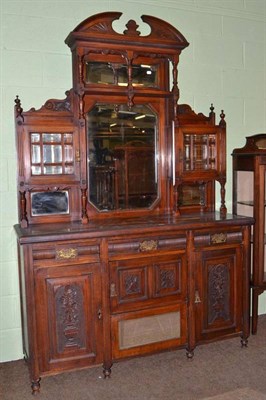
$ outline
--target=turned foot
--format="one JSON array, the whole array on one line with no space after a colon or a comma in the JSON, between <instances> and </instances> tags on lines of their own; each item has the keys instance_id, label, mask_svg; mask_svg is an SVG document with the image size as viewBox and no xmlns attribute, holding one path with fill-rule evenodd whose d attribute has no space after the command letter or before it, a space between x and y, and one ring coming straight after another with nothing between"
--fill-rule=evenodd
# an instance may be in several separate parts
<instances>
[{"instance_id":1,"label":"turned foot","mask_svg":"<svg viewBox=\"0 0 266 400\"><path fill-rule=\"evenodd\" d=\"M247 339L241 338L241 346L243 347L247 347L248 345L248 339L246 338Z\"/></svg>"},{"instance_id":2,"label":"turned foot","mask_svg":"<svg viewBox=\"0 0 266 400\"><path fill-rule=\"evenodd\" d=\"M32 395L35 395L40 392L40 382L41 378L40 378L36 380L33 380L31 385L32 391Z\"/></svg>"},{"instance_id":3,"label":"turned foot","mask_svg":"<svg viewBox=\"0 0 266 400\"><path fill-rule=\"evenodd\" d=\"M186 353L187 359L192 360L194 356L194 350L188 350L187 348Z\"/></svg>"},{"instance_id":4,"label":"turned foot","mask_svg":"<svg viewBox=\"0 0 266 400\"><path fill-rule=\"evenodd\" d=\"M105 379L108 378L112 377L111 376L111 368L112 364L110 367L107 367L103 366L103 374Z\"/></svg>"}]
</instances>

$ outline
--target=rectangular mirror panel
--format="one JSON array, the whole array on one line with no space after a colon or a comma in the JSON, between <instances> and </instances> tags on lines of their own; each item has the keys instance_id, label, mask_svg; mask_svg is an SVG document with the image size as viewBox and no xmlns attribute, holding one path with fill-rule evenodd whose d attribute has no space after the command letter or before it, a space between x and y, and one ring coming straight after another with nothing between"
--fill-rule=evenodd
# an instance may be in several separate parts
<instances>
[{"instance_id":1,"label":"rectangular mirror panel","mask_svg":"<svg viewBox=\"0 0 266 400\"><path fill-rule=\"evenodd\" d=\"M69 213L69 199L67 191L57 191L55 192L35 192L31 193L31 210L32 216L48 215L61 214L65 214Z\"/></svg>"}]
</instances>

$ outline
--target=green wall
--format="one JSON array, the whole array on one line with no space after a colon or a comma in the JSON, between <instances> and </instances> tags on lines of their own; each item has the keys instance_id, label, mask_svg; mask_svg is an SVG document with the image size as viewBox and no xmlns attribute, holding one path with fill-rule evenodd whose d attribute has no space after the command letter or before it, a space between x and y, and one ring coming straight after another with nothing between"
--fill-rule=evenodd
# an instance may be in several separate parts
<instances>
[{"instance_id":1,"label":"green wall","mask_svg":"<svg viewBox=\"0 0 266 400\"><path fill-rule=\"evenodd\" d=\"M17 221L16 188L16 159L13 108L15 96L19 95L24 111L34 106L37 110L49 98L64 98L66 90L72 87L71 64L71 57L69 49L64 43L66 37L81 21L94 14L105 11L123 11L123 16L115 25L115 29L122 32L125 28L125 23L130 19L135 19L143 35L149 31L139 18L143 13L164 19L175 26L191 44L181 55L179 69L180 103L189 103L196 112L209 113L210 103L214 104L218 120L221 108L225 110L227 126L227 150L228 168L227 201L228 210L231 211L231 153L233 148L242 146L245 142L245 136L266 131L266 0L140 0L104 1L22 0L0 0L1 5L0 60L1 95L0 136L0 274L0 362L22 358L16 243L13 226ZM260 300L260 313L266 313L266 295L261 295Z\"/></svg>"}]
</instances>

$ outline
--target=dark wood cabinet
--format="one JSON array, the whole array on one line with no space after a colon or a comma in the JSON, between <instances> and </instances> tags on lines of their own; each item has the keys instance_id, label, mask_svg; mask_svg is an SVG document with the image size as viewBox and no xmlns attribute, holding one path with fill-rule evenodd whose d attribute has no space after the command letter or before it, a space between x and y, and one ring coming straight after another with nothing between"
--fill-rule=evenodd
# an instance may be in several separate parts
<instances>
[{"instance_id":1,"label":"dark wood cabinet","mask_svg":"<svg viewBox=\"0 0 266 400\"><path fill-rule=\"evenodd\" d=\"M212 104L208 116L195 113L189 105L179 104L177 69L180 53L189 44L182 34L166 22L152 16L142 16L142 20L150 26L151 32L148 36L141 36L135 21L129 21L123 34L114 31L111 24L122 15L117 12L108 12L89 17L70 33L66 40L73 54L73 88L67 92L64 100L50 99L38 110L23 111L20 99L15 99L15 116L18 162L18 195L19 223L15 227L18 240L24 352L30 368L33 393L40 391L40 377L68 370L102 364L105 378L110 376L112 363L122 358L182 347L186 348L188 357L192 357L196 344L235 335L241 336L242 344L246 346L249 333L250 234L253 218L228 215L225 204L226 160L226 126L223 111L217 125ZM220 211L215 211L216 182L220 185Z\"/></svg>"},{"instance_id":2,"label":"dark wood cabinet","mask_svg":"<svg viewBox=\"0 0 266 400\"><path fill-rule=\"evenodd\" d=\"M255 222L252 233L252 274L251 278L252 296L252 333L256 335L258 324L258 309L259 297L266 289L265 242L265 212L266 164L266 134L257 134L246 138L246 143L242 148L234 149L232 154L233 158L233 213L241 215L254 216Z\"/></svg>"}]
</instances>

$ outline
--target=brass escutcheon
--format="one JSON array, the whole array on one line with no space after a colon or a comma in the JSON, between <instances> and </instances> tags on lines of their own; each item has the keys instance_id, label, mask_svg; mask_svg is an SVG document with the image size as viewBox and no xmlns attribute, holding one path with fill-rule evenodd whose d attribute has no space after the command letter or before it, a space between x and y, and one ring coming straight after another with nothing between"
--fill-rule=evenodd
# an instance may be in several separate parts
<instances>
[{"instance_id":1,"label":"brass escutcheon","mask_svg":"<svg viewBox=\"0 0 266 400\"><path fill-rule=\"evenodd\" d=\"M117 296L116 287L115 283L111 283L110 288L110 297L115 297Z\"/></svg>"},{"instance_id":2,"label":"brass escutcheon","mask_svg":"<svg viewBox=\"0 0 266 400\"><path fill-rule=\"evenodd\" d=\"M201 303L201 299L199 293L199 292L197 289L195 292L195 304L197 304Z\"/></svg>"}]
</instances>

